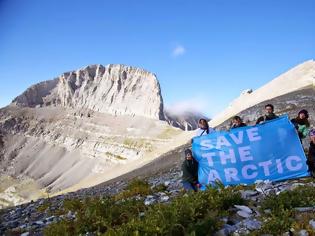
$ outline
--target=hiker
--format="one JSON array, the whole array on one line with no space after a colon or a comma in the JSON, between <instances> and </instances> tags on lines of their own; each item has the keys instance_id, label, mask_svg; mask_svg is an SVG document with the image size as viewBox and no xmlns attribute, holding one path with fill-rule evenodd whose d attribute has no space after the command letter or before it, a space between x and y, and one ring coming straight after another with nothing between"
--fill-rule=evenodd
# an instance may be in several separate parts
<instances>
[{"instance_id":1,"label":"hiker","mask_svg":"<svg viewBox=\"0 0 315 236\"><path fill-rule=\"evenodd\" d=\"M200 186L200 185L198 182L198 163L194 158L190 149L186 149L185 152L185 159L182 165L182 169L183 173L182 177L182 181L184 189L188 191L192 190L196 192Z\"/></svg>"},{"instance_id":2,"label":"hiker","mask_svg":"<svg viewBox=\"0 0 315 236\"><path fill-rule=\"evenodd\" d=\"M291 119L291 121L294 125L298 133L301 142L302 144L302 140L307 137L310 125L309 120L308 122L309 115L307 110L303 109L304 110L299 111L297 118Z\"/></svg>"},{"instance_id":3,"label":"hiker","mask_svg":"<svg viewBox=\"0 0 315 236\"><path fill-rule=\"evenodd\" d=\"M308 152L307 164L308 164L309 171L312 177L315 177L315 130L314 128L310 130L309 134L310 140L310 144Z\"/></svg>"},{"instance_id":4,"label":"hiker","mask_svg":"<svg viewBox=\"0 0 315 236\"><path fill-rule=\"evenodd\" d=\"M256 124L256 125L262 123L266 122L264 121L272 120L278 118L278 116L274 114L274 106L272 104L269 104L265 105L265 113L266 111L265 115L262 116L257 119Z\"/></svg>"},{"instance_id":5,"label":"hiker","mask_svg":"<svg viewBox=\"0 0 315 236\"><path fill-rule=\"evenodd\" d=\"M232 125L231 125L230 129L233 129L241 127L245 127L247 125L242 121L241 117L237 116L234 116L231 121Z\"/></svg>"},{"instance_id":6,"label":"hiker","mask_svg":"<svg viewBox=\"0 0 315 236\"><path fill-rule=\"evenodd\" d=\"M199 119L198 126L197 132L196 136L201 136L209 134L213 132L215 132L215 130L213 128L209 127L209 125L207 121L208 120L201 118L203 119Z\"/></svg>"}]
</instances>

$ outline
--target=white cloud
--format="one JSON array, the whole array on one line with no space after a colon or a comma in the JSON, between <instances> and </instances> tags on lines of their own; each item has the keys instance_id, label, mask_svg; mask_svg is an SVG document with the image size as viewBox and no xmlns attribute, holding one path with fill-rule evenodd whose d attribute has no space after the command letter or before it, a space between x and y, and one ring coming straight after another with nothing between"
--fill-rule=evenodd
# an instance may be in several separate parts
<instances>
[{"instance_id":1,"label":"white cloud","mask_svg":"<svg viewBox=\"0 0 315 236\"><path fill-rule=\"evenodd\" d=\"M186 112L194 112L204 114L209 114L209 112L207 108L208 106L208 101L205 99L201 97L195 97L190 99L179 101L169 105L166 105L166 110L171 113L178 114L182 114Z\"/></svg>"},{"instance_id":2,"label":"white cloud","mask_svg":"<svg viewBox=\"0 0 315 236\"><path fill-rule=\"evenodd\" d=\"M175 57L181 56L185 54L186 53L186 49L181 45L177 45L173 50L172 52L172 56Z\"/></svg>"}]
</instances>

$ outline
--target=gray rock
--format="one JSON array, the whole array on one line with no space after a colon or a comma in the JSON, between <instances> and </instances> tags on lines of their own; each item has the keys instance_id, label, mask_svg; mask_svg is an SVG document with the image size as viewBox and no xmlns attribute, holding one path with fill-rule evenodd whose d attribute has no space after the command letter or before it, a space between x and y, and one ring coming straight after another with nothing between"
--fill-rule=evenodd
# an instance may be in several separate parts
<instances>
[{"instance_id":1,"label":"gray rock","mask_svg":"<svg viewBox=\"0 0 315 236\"><path fill-rule=\"evenodd\" d=\"M236 208L249 214L253 213L252 212L252 211L249 207L242 205L234 205L235 208L236 206Z\"/></svg>"},{"instance_id":2,"label":"gray rock","mask_svg":"<svg viewBox=\"0 0 315 236\"><path fill-rule=\"evenodd\" d=\"M154 196L150 195L148 196L147 196L144 202L145 205L149 205L153 204L156 200L155 200Z\"/></svg>"},{"instance_id":3,"label":"gray rock","mask_svg":"<svg viewBox=\"0 0 315 236\"><path fill-rule=\"evenodd\" d=\"M33 222L33 225L42 226L44 225L44 222L40 220L38 222L37 220L34 224Z\"/></svg>"},{"instance_id":4,"label":"gray rock","mask_svg":"<svg viewBox=\"0 0 315 236\"><path fill-rule=\"evenodd\" d=\"M315 219L314 221L313 219L309 221L309 225L313 228L311 229L315 229Z\"/></svg>"},{"instance_id":5,"label":"gray rock","mask_svg":"<svg viewBox=\"0 0 315 236\"><path fill-rule=\"evenodd\" d=\"M248 218L251 217L251 214L245 211L239 210L241 211L237 211L237 214L242 217L244 218Z\"/></svg>"},{"instance_id":6,"label":"gray rock","mask_svg":"<svg viewBox=\"0 0 315 236\"><path fill-rule=\"evenodd\" d=\"M160 198L161 202L166 202L170 200L170 197L166 195L164 196L163 196Z\"/></svg>"},{"instance_id":7,"label":"gray rock","mask_svg":"<svg viewBox=\"0 0 315 236\"><path fill-rule=\"evenodd\" d=\"M300 230L298 233L299 236L308 236L309 234L306 230L302 229L304 230Z\"/></svg>"},{"instance_id":8,"label":"gray rock","mask_svg":"<svg viewBox=\"0 0 315 236\"><path fill-rule=\"evenodd\" d=\"M228 236L228 234L224 228L220 230L216 232L215 232L214 236Z\"/></svg>"},{"instance_id":9,"label":"gray rock","mask_svg":"<svg viewBox=\"0 0 315 236\"><path fill-rule=\"evenodd\" d=\"M253 196L255 196L259 194L257 191L251 190L242 190L240 191L242 198L247 199Z\"/></svg>"},{"instance_id":10,"label":"gray rock","mask_svg":"<svg viewBox=\"0 0 315 236\"><path fill-rule=\"evenodd\" d=\"M304 212L313 211L314 209L314 207L298 207L293 209L297 210L296 211L300 212Z\"/></svg>"},{"instance_id":11,"label":"gray rock","mask_svg":"<svg viewBox=\"0 0 315 236\"><path fill-rule=\"evenodd\" d=\"M16 220L9 222L8 225L9 228L15 228L19 226L19 222Z\"/></svg>"},{"instance_id":12,"label":"gray rock","mask_svg":"<svg viewBox=\"0 0 315 236\"><path fill-rule=\"evenodd\" d=\"M259 220L254 219L254 220L247 219L242 222L244 226L245 227L250 230L257 230L261 228L262 224Z\"/></svg>"}]
</instances>

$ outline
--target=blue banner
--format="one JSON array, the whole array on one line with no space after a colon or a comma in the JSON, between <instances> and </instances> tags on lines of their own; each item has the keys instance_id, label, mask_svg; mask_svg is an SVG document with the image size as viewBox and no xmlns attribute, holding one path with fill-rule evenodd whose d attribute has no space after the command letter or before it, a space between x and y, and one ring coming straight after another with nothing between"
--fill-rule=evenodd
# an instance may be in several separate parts
<instances>
[{"instance_id":1,"label":"blue banner","mask_svg":"<svg viewBox=\"0 0 315 236\"><path fill-rule=\"evenodd\" d=\"M211 133L211 134L194 138L192 146L193 155L199 163L198 177L199 181L202 185L212 184L216 181L221 181L224 185L247 184L251 184L258 180L265 180L276 181L295 178L304 177L309 175L307 169L306 158L296 130L286 115L277 119L269 121L259 125L243 127L232 130L228 132L223 131Z\"/></svg>"}]
</instances>

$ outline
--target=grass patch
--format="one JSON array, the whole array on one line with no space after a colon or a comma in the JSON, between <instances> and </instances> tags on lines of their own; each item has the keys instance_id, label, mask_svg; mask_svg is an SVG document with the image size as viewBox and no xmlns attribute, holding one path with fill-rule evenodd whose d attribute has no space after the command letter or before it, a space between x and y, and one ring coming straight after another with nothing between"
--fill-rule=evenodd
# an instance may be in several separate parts
<instances>
[{"instance_id":1,"label":"grass patch","mask_svg":"<svg viewBox=\"0 0 315 236\"><path fill-rule=\"evenodd\" d=\"M157 192L163 192L167 190L167 186L163 185L165 184L160 184L158 185L153 187L152 190L152 191L156 193Z\"/></svg>"},{"instance_id":2,"label":"grass patch","mask_svg":"<svg viewBox=\"0 0 315 236\"><path fill-rule=\"evenodd\" d=\"M77 216L75 221L70 221L64 220L60 222L49 225L44 231L44 235L83 235L90 231L98 235L197 235L213 235L223 224L220 219L224 216L229 214L227 210L235 204L245 204L239 193L231 188L221 189L210 188L205 191L177 196L170 204L158 204L147 206L141 201L129 198L117 201L115 197L111 197L96 199L87 199L83 201L70 200L65 206L68 210L76 212ZM135 180L127 187L126 191L131 193L143 193L149 190L149 186L143 181Z\"/></svg>"},{"instance_id":3,"label":"grass patch","mask_svg":"<svg viewBox=\"0 0 315 236\"><path fill-rule=\"evenodd\" d=\"M41 205L37 207L37 211L42 213L46 211L51 205L51 203L47 201L45 202Z\"/></svg>"},{"instance_id":4,"label":"grass patch","mask_svg":"<svg viewBox=\"0 0 315 236\"><path fill-rule=\"evenodd\" d=\"M299 186L293 190L281 192L279 195L273 194L267 197L262 201L261 206L261 211L262 215L261 219L264 223L261 229L257 231L252 232L253 235L269 234L276 235L280 235L293 229L293 230L308 229L311 234L315 236L315 232L311 229L308 222L311 218L310 215L314 215L314 213L302 213L298 212L293 208L302 207L306 207L315 206L315 188L312 186ZM270 209L272 213L268 214L264 213L265 209Z\"/></svg>"},{"instance_id":5,"label":"grass patch","mask_svg":"<svg viewBox=\"0 0 315 236\"><path fill-rule=\"evenodd\" d=\"M153 151L153 147L150 141L145 139L137 139L125 138L123 142L123 146L124 145L130 148L140 150L138 149L142 149L148 151Z\"/></svg>"},{"instance_id":6,"label":"grass patch","mask_svg":"<svg viewBox=\"0 0 315 236\"><path fill-rule=\"evenodd\" d=\"M170 139L172 138L181 132L181 131L174 129L176 128L171 128L169 127L167 128L160 133L157 137L157 138L162 139Z\"/></svg>"},{"instance_id":7,"label":"grass patch","mask_svg":"<svg viewBox=\"0 0 315 236\"><path fill-rule=\"evenodd\" d=\"M124 191L114 196L114 199L117 200L126 199L137 195L144 196L151 194L152 194L152 191L149 184L145 181L140 179L133 179L135 180L131 181Z\"/></svg>"},{"instance_id":8,"label":"grass patch","mask_svg":"<svg viewBox=\"0 0 315 236\"><path fill-rule=\"evenodd\" d=\"M114 154L110 152L109 152L104 153L108 156L112 157L119 160L127 160L127 158L117 155Z\"/></svg>"}]
</instances>

